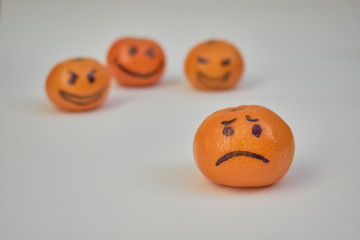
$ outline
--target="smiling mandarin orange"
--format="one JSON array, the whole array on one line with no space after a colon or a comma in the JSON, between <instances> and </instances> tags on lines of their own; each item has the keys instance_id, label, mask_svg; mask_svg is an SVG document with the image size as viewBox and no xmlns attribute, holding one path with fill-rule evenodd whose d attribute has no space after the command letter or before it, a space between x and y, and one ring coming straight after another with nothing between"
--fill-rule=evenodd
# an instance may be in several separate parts
<instances>
[{"instance_id":1,"label":"smiling mandarin orange","mask_svg":"<svg viewBox=\"0 0 360 240\"><path fill-rule=\"evenodd\" d=\"M110 75L106 67L105 67L95 60L90 58L74 58L62 62L56 65L49 74L46 83L46 91L49 98L56 106L64 110L73 111L83 111L93 109L101 105L106 99L108 94L110 83Z\"/></svg>"},{"instance_id":2,"label":"smiling mandarin orange","mask_svg":"<svg viewBox=\"0 0 360 240\"><path fill-rule=\"evenodd\" d=\"M159 44L152 40L140 38L121 38L113 43L107 55L107 63L110 70L113 75L120 84L128 86L146 86L153 85L160 81L165 69L165 56L163 51Z\"/></svg>"},{"instance_id":3,"label":"smiling mandarin orange","mask_svg":"<svg viewBox=\"0 0 360 240\"><path fill-rule=\"evenodd\" d=\"M230 43L222 40L212 40L198 44L192 49L187 56L185 62L185 72L188 79L194 86L200 89L211 90L222 90L232 88L240 81L244 70L244 63L243 58L237 48Z\"/></svg>"},{"instance_id":4,"label":"smiling mandarin orange","mask_svg":"<svg viewBox=\"0 0 360 240\"><path fill-rule=\"evenodd\" d=\"M228 108L216 112L207 117L200 126L195 136L193 148L195 161L198 167L206 178L218 184L236 187L257 187L269 185L274 183L281 179L287 172L292 162L295 149L294 137L290 128L276 113L264 107L256 105L242 105L238 107Z\"/></svg>"}]
</instances>

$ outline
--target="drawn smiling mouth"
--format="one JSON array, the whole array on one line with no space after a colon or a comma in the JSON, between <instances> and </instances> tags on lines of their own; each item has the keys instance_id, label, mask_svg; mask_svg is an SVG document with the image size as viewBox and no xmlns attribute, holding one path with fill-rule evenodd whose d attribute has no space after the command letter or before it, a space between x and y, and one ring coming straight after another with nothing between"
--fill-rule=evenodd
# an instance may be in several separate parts
<instances>
[{"instance_id":1,"label":"drawn smiling mouth","mask_svg":"<svg viewBox=\"0 0 360 240\"><path fill-rule=\"evenodd\" d=\"M164 65L164 62L161 62L158 67L154 70L150 72L146 73L139 73L131 70L127 68L118 62L117 59L115 59L115 63L118 68L119 69L127 74L137 77L142 78L148 78L156 74L161 71Z\"/></svg>"},{"instance_id":2,"label":"drawn smiling mouth","mask_svg":"<svg viewBox=\"0 0 360 240\"><path fill-rule=\"evenodd\" d=\"M230 73L229 71L227 72L222 76L214 78L207 75L206 74L199 71L198 70L197 75L198 81L203 83L206 84L216 84L223 83L227 81L230 75Z\"/></svg>"},{"instance_id":3,"label":"drawn smiling mouth","mask_svg":"<svg viewBox=\"0 0 360 240\"><path fill-rule=\"evenodd\" d=\"M104 91L105 91L106 87L104 87L104 88L97 92L93 94L89 95L78 95L71 93L69 93L63 90L59 90L59 93L62 98L67 101L80 106L87 105L93 103L97 101L101 98Z\"/></svg>"},{"instance_id":4,"label":"drawn smiling mouth","mask_svg":"<svg viewBox=\"0 0 360 240\"><path fill-rule=\"evenodd\" d=\"M245 156L257 159L262 161L265 163L267 163L271 161L262 156L251 152L245 151L234 151L226 154L217 160L216 164L215 165L217 166L226 161L234 157L241 156Z\"/></svg>"}]
</instances>

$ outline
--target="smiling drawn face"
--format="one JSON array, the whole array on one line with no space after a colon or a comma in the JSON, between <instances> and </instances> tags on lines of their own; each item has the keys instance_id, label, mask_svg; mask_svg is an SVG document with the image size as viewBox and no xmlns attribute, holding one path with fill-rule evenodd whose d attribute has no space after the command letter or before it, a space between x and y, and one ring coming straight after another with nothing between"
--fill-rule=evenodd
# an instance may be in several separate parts
<instances>
[{"instance_id":1,"label":"smiling drawn face","mask_svg":"<svg viewBox=\"0 0 360 240\"><path fill-rule=\"evenodd\" d=\"M46 85L46 89L48 96L53 103L62 109L72 111L80 111L92 109L97 107L103 103L107 96L109 87L110 76L106 68L95 60L87 58L79 58L77 59L71 59L60 63L52 69L47 79Z\"/></svg>"},{"instance_id":2,"label":"smiling drawn face","mask_svg":"<svg viewBox=\"0 0 360 240\"><path fill-rule=\"evenodd\" d=\"M244 65L242 57L237 49L232 44L219 40L210 40L194 47L189 53L185 62L185 72L189 81L197 87L201 89L214 90L220 90L232 88L238 83L243 73Z\"/></svg>"},{"instance_id":3,"label":"smiling drawn face","mask_svg":"<svg viewBox=\"0 0 360 240\"><path fill-rule=\"evenodd\" d=\"M235 108L229 108L218 111L206 118L197 131L194 141L194 155L196 163L203 174L210 180L216 183L229 186L242 187L253 187L269 185L279 180L284 176L291 165L294 153L294 141L292 133L287 124L277 115L269 109L255 105L243 105Z\"/></svg>"},{"instance_id":4,"label":"smiling drawn face","mask_svg":"<svg viewBox=\"0 0 360 240\"><path fill-rule=\"evenodd\" d=\"M163 74L165 66L165 57L160 45L150 39L123 38L116 41L111 47L108 53L107 62L110 70L119 83L128 86L143 86L152 85L158 82Z\"/></svg>"}]
</instances>

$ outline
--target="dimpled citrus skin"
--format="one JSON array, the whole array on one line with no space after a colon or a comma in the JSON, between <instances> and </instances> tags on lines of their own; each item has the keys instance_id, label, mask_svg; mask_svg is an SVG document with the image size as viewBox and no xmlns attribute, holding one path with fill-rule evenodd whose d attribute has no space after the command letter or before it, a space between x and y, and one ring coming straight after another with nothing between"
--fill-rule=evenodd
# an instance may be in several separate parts
<instances>
[{"instance_id":1,"label":"dimpled citrus skin","mask_svg":"<svg viewBox=\"0 0 360 240\"><path fill-rule=\"evenodd\" d=\"M59 63L50 71L46 81L46 92L50 100L58 107L64 110L71 111L85 111L99 107L106 99L108 94L110 83L110 75L107 68L94 59L88 58L72 58ZM59 91L65 91L70 97L69 99L81 103L76 105L74 102L69 101L60 94ZM71 72L77 76L74 82L71 84ZM89 76L92 72L93 82L89 82Z\"/></svg>"},{"instance_id":2,"label":"dimpled citrus skin","mask_svg":"<svg viewBox=\"0 0 360 240\"><path fill-rule=\"evenodd\" d=\"M196 88L207 90L223 90L233 88L241 79L244 69L244 60L238 49L230 43L223 40L216 39L200 43L190 50L186 58L184 67L187 78ZM198 62L200 57L203 61ZM228 73L228 76L225 80L224 78ZM227 62L223 61L230 60Z\"/></svg>"},{"instance_id":3,"label":"dimpled citrus skin","mask_svg":"<svg viewBox=\"0 0 360 240\"><path fill-rule=\"evenodd\" d=\"M293 160L295 148L294 138L291 130L287 124L274 112L264 107L256 105L243 105L233 108L228 108L217 111L206 118L200 126L195 136L193 148L195 161L198 167L205 177L218 184L235 187L257 187L269 185L274 183L281 179L287 172ZM267 163L257 158L246 156L235 156L216 166L217 161L226 154L235 151L244 151L253 153L262 156L269 161ZM259 129L259 127L253 125L259 125L261 129L261 133L255 131L254 136L252 129ZM229 136L224 135L225 127L233 129L227 131ZM225 125L221 122L233 120L230 124Z\"/></svg>"}]
</instances>

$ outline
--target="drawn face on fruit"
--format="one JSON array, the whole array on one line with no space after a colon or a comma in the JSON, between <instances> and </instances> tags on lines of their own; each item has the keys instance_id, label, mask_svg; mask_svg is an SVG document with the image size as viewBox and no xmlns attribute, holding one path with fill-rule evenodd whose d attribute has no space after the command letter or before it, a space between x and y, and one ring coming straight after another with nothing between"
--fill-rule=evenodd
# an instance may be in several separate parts
<instances>
[{"instance_id":1,"label":"drawn face on fruit","mask_svg":"<svg viewBox=\"0 0 360 240\"><path fill-rule=\"evenodd\" d=\"M189 53L185 62L185 70L188 80L198 88L210 90L221 90L234 87L240 79L243 73L244 65L242 57L236 47L226 42L218 40L212 40L200 44L194 47Z\"/></svg>"},{"instance_id":2,"label":"drawn face on fruit","mask_svg":"<svg viewBox=\"0 0 360 240\"><path fill-rule=\"evenodd\" d=\"M194 144L194 154L197 164L204 175L214 182L225 185L246 187L253 186L262 186L271 184L277 181L284 176L291 164L294 152L294 142L292 133L290 129L282 119L269 109L259 106L253 105L247 106L243 105L235 108L229 108L218 111L208 117L201 125L195 137Z\"/></svg>"},{"instance_id":3,"label":"drawn face on fruit","mask_svg":"<svg viewBox=\"0 0 360 240\"><path fill-rule=\"evenodd\" d=\"M105 67L103 66L95 60L87 58L79 58L75 59L71 59L60 63L52 69L47 79L46 85L46 89L48 96L52 102L60 108L65 110L78 111L88 110L100 106L105 100L108 94L110 79L110 75Z\"/></svg>"},{"instance_id":4,"label":"drawn face on fruit","mask_svg":"<svg viewBox=\"0 0 360 240\"><path fill-rule=\"evenodd\" d=\"M111 72L120 84L131 86L143 86L152 85L158 82L163 74L165 66L165 57L163 51L158 43L148 39L122 38L115 42L111 47L108 53L107 62Z\"/></svg>"}]
</instances>

